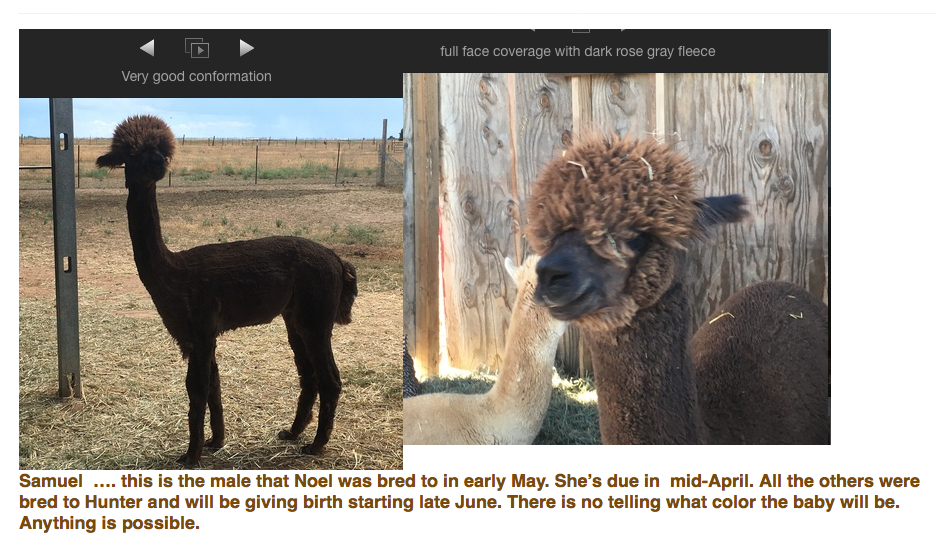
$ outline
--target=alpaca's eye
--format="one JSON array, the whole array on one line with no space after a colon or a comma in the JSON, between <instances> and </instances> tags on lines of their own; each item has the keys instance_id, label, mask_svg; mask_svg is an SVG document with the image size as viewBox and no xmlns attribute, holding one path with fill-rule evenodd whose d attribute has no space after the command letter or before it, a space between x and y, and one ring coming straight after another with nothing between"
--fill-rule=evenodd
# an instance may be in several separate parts
<instances>
[{"instance_id":1,"label":"alpaca's eye","mask_svg":"<svg viewBox=\"0 0 936 552\"><path fill-rule=\"evenodd\" d=\"M626 244L631 251L636 255L639 255L643 253L649 241L647 235L641 232L637 234L637 236L626 241Z\"/></svg>"}]
</instances>

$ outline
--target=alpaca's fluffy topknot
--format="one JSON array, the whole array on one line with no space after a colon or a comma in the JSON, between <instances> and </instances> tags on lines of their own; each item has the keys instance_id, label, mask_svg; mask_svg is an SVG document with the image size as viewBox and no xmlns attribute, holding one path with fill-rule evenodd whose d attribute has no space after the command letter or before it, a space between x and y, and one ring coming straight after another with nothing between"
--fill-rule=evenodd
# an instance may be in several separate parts
<instances>
[{"instance_id":1,"label":"alpaca's fluffy topknot","mask_svg":"<svg viewBox=\"0 0 936 552\"><path fill-rule=\"evenodd\" d=\"M133 158L150 149L155 148L168 160L172 158L175 150L175 138L167 124L160 118L150 115L136 115L128 118L116 127L109 152L98 158L97 163L98 167L117 167Z\"/></svg>"},{"instance_id":2,"label":"alpaca's fluffy topknot","mask_svg":"<svg viewBox=\"0 0 936 552\"><path fill-rule=\"evenodd\" d=\"M641 231L671 246L681 247L683 242L698 235L699 197L694 188L693 168L684 156L653 140L636 140L619 137L588 136L578 140L573 146L545 166L534 185L528 202L529 212L526 234L533 251L541 255L548 254L557 235L569 230L578 230L599 255L614 262L622 260L615 244L626 242Z\"/></svg>"}]
</instances>

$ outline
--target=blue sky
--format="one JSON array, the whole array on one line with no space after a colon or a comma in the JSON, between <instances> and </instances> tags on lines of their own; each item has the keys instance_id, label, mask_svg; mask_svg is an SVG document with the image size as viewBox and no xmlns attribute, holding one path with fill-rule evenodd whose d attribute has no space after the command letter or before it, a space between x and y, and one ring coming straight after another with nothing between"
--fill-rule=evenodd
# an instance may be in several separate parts
<instances>
[{"instance_id":1,"label":"blue sky","mask_svg":"<svg viewBox=\"0 0 936 552\"><path fill-rule=\"evenodd\" d=\"M79 138L110 137L117 124L130 115L149 114L160 116L170 125L177 137L186 136L194 138L214 137L237 138L328 138L341 139L380 138L382 131L382 119L388 119L387 136L398 136L403 125L403 100L399 98L381 99L322 99L318 98L270 99L190 99L168 98L146 99L102 99L76 98L73 105L75 135ZM49 99L20 99L19 103L19 135L49 137Z\"/></svg>"}]
</instances>

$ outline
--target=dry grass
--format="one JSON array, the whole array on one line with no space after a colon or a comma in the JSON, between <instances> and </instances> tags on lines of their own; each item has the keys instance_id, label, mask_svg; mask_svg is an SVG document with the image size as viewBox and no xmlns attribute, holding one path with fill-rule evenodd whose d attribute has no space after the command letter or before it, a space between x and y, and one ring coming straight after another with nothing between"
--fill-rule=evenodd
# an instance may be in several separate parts
<instances>
[{"instance_id":1,"label":"dry grass","mask_svg":"<svg viewBox=\"0 0 936 552\"><path fill-rule=\"evenodd\" d=\"M204 243L281 234L302 235L325 242L358 268L360 294L353 310L354 323L335 328L334 351L344 384L331 439L323 457L300 455L299 446L312 441L315 421L296 444L276 440L276 432L291 425L299 390L298 379L281 319L265 326L242 329L220 336L218 348L227 435L226 445L217 452L203 454L202 467L213 469L402 469L399 346L402 322L402 199L398 191L353 185L342 187L285 181L233 190L212 180L196 186L161 188L158 193L165 240L173 251ZM57 398L57 364L50 192L20 191L20 469L172 469L188 443L185 365L137 277L126 227L124 189L77 190L80 348L84 399ZM368 243L355 242L363 235Z\"/></svg>"}]
</instances>

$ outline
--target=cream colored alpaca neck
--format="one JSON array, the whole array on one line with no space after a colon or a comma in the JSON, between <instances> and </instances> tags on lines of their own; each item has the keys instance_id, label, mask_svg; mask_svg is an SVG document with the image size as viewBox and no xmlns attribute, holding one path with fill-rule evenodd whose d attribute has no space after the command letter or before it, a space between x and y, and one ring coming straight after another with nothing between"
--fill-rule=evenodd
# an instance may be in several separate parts
<instances>
[{"instance_id":1,"label":"cream colored alpaca neck","mask_svg":"<svg viewBox=\"0 0 936 552\"><path fill-rule=\"evenodd\" d=\"M532 266L524 266L519 276L518 295L512 313L506 341L504 362L495 384L488 394L491 406L496 412L512 419L504 422L508 424L523 425L528 421L538 430L549 404L552 390L552 379L555 351L568 323L551 318L546 308L538 306L533 302L533 291L536 285L536 276Z\"/></svg>"},{"instance_id":2,"label":"cream colored alpaca neck","mask_svg":"<svg viewBox=\"0 0 936 552\"><path fill-rule=\"evenodd\" d=\"M485 394L469 395L453 393L426 394L403 399L403 443L408 445L417 444L513 444L518 445L531 444L539 432L547 411L552 391L551 379L554 356L559 340L567 327L567 323L553 319L545 308L536 306L533 301L536 278L535 266L538 258L530 258L518 269L508 262L507 270L516 276L518 287L518 297L514 304L507 336L504 362L494 387Z\"/></svg>"}]
</instances>

